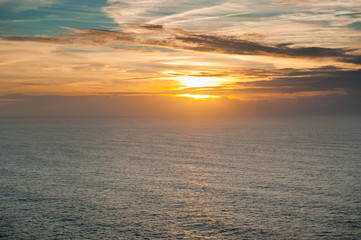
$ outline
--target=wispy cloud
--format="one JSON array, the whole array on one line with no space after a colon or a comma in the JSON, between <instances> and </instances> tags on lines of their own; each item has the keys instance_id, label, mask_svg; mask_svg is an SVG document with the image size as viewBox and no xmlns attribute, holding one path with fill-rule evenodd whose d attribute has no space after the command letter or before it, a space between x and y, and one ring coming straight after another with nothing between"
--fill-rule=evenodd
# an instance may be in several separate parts
<instances>
[{"instance_id":1,"label":"wispy cloud","mask_svg":"<svg viewBox=\"0 0 361 240\"><path fill-rule=\"evenodd\" d=\"M361 7L361 3L359 1L351 0L334 1L322 0L275 0L277 1L273 1L277 4L292 4L309 7L310 8L345 8L356 8Z\"/></svg>"},{"instance_id":2,"label":"wispy cloud","mask_svg":"<svg viewBox=\"0 0 361 240\"><path fill-rule=\"evenodd\" d=\"M166 24L171 26L175 24L188 22L193 21L193 22L198 21L211 19L224 17L228 17L237 15L241 14L250 13L245 6L238 3L232 2L226 2L221 4L213 6L208 7L204 7L200 6L197 8L178 13L173 14L149 21L150 24Z\"/></svg>"},{"instance_id":3,"label":"wispy cloud","mask_svg":"<svg viewBox=\"0 0 361 240\"><path fill-rule=\"evenodd\" d=\"M139 21L144 21L149 19L149 12L153 9L155 9L162 4L168 2L165 0L107 0L107 6L102 9L107 13L109 17L113 18L114 21L120 25L122 25Z\"/></svg>"},{"instance_id":4,"label":"wispy cloud","mask_svg":"<svg viewBox=\"0 0 361 240\"><path fill-rule=\"evenodd\" d=\"M124 32L94 29L80 29L68 28L71 32L50 37L44 36L0 36L0 40L15 41L25 41L60 44L101 45L117 48L122 48L119 44L125 45L129 47L134 46L153 46L183 50L203 52L239 55L257 55L287 57L298 58L333 58L339 61L348 63L361 64L361 55L352 54L352 49L315 47L293 47L291 43L272 45L222 35L208 34L188 31L183 29L170 29L164 28L160 25L151 25L142 25L139 27L149 31L139 33L131 32Z\"/></svg>"}]
</instances>

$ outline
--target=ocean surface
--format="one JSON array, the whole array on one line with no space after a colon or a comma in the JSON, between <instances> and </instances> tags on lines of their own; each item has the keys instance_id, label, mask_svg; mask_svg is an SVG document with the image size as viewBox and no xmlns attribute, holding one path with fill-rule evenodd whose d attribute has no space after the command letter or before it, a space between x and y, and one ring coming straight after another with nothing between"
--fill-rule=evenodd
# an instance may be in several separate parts
<instances>
[{"instance_id":1,"label":"ocean surface","mask_svg":"<svg viewBox=\"0 0 361 240\"><path fill-rule=\"evenodd\" d=\"M347 117L287 117L279 118L193 119L86 118L0 118L0 238L7 239L361 239L361 116Z\"/></svg>"}]
</instances>

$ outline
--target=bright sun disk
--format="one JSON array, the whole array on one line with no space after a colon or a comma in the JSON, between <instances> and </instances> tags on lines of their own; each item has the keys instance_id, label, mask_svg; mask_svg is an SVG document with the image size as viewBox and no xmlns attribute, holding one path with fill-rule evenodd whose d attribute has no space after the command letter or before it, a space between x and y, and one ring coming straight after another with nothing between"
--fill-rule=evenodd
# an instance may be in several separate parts
<instances>
[{"instance_id":1,"label":"bright sun disk","mask_svg":"<svg viewBox=\"0 0 361 240\"><path fill-rule=\"evenodd\" d=\"M175 80L179 81L181 85L182 85L186 88L198 88L205 87L218 86L222 84L225 80L220 78L214 77L203 77L185 76L178 76L180 77L176 77Z\"/></svg>"}]
</instances>

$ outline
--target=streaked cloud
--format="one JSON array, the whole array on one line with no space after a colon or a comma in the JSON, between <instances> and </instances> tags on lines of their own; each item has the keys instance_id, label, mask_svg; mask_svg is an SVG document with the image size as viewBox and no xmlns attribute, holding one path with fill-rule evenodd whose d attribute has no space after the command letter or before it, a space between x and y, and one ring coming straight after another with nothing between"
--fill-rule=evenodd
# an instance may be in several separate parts
<instances>
[{"instance_id":1,"label":"streaked cloud","mask_svg":"<svg viewBox=\"0 0 361 240\"><path fill-rule=\"evenodd\" d=\"M15 41L24 41L63 44L76 44L87 45L91 44L96 45L103 44L115 48L130 48L130 46L153 46L183 50L240 55L259 55L289 57L318 58L335 58L340 61L348 63L360 64L360 55L352 54L352 49L316 47L293 47L291 43L281 43L277 45L270 45L264 44L254 41L246 40L232 37L213 34L213 35L189 31L182 29L166 29L158 25L149 25L141 25L141 27L151 31L138 33L93 29L81 29L67 28L72 32L51 37L43 36L22 36L18 37L6 36L0 36L0 40ZM123 44L127 46L115 45L117 44Z\"/></svg>"},{"instance_id":2,"label":"streaked cloud","mask_svg":"<svg viewBox=\"0 0 361 240\"><path fill-rule=\"evenodd\" d=\"M164 24L172 26L176 25L180 23L193 22L212 19L225 17L229 17L241 14L248 13L247 8L243 5L239 3L233 2L225 2L218 5L213 6L205 7L200 6L199 8L195 8L190 10L186 10L183 12L173 14L163 17L149 21L150 24Z\"/></svg>"},{"instance_id":3,"label":"streaked cloud","mask_svg":"<svg viewBox=\"0 0 361 240\"><path fill-rule=\"evenodd\" d=\"M108 0L107 2L108 6L104 7L103 9L108 15L110 17L114 19L114 21L120 25L141 21L145 21L149 19L150 11L157 8L164 3L168 2L164 0Z\"/></svg>"},{"instance_id":4,"label":"streaked cloud","mask_svg":"<svg viewBox=\"0 0 361 240\"><path fill-rule=\"evenodd\" d=\"M361 7L361 3L359 1L351 0L334 1L320 0L276 0L275 3L280 4L292 4L309 7L310 8L356 8Z\"/></svg>"}]
</instances>

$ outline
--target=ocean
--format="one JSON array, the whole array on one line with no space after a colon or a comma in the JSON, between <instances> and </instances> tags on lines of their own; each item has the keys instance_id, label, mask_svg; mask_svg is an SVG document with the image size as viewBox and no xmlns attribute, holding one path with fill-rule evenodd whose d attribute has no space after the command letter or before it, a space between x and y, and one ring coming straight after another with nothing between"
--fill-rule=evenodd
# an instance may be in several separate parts
<instances>
[{"instance_id":1,"label":"ocean","mask_svg":"<svg viewBox=\"0 0 361 240\"><path fill-rule=\"evenodd\" d=\"M325 116L321 117L249 117L229 119L117 118L0 118L0 238L7 239L361 239L361 116Z\"/></svg>"}]
</instances>

